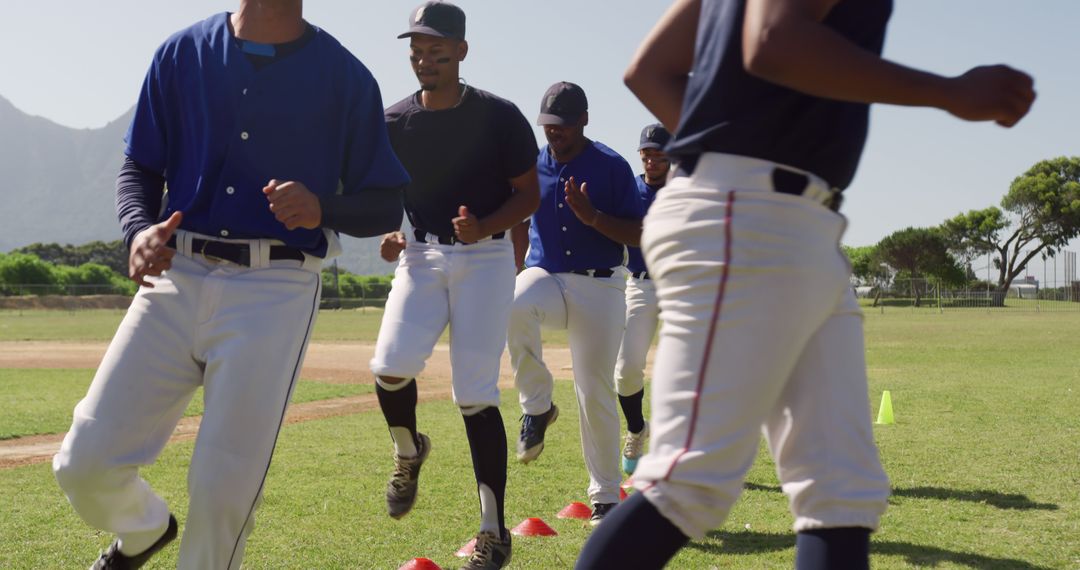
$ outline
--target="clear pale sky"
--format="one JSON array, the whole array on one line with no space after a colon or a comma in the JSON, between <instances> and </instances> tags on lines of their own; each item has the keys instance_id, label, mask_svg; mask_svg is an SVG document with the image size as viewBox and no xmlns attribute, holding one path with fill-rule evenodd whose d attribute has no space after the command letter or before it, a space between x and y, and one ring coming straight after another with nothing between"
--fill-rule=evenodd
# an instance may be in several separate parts
<instances>
[{"instance_id":1,"label":"clear pale sky","mask_svg":"<svg viewBox=\"0 0 1080 570\"><path fill-rule=\"evenodd\" d=\"M1033 74L1039 96L1030 115L1014 129L963 123L938 110L874 107L870 136L857 177L848 191L844 211L851 221L844 243L865 246L902 227L935 225L962 211L998 204L1013 178L1042 158L1080 154L1080 32L1080 3L1075 0L896 0L885 48L886 58L951 76L978 64L1005 63ZM470 53L461 71L468 82L514 101L531 120L547 85L564 79L583 85L590 99L590 125L585 133L621 152L640 171L635 149L640 128L654 120L621 83L621 74L637 46L669 3L655 0L457 0L467 14ZM4 2L5 17L0 22L0 94L21 110L71 127L100 127L132 107L153 50L171 33L216 12L236 10L238 1L109 0L104 2L38 0L33 2ZM395 37L405 29L414 0L307 1L304 16L336 37L370 68L380 83L387 106L417 89L407 61L407 43Z\"/></svg>"}]
</instances>

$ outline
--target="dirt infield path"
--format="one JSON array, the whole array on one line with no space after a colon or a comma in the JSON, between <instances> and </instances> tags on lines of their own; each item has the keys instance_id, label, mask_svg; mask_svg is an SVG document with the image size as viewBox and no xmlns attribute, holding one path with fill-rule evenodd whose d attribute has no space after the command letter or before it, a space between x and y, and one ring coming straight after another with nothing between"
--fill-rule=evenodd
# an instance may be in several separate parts
<instances>
[{"instance_id":1,"label":"dirt infield path","mask_svg":"<svg viewBox=\"0 0 1080 570\"><path fill-rule=\"evenodd\" d=\"M105 343L34 342L0 342L0 368L97 368L106 348ZM366 366L375 347L372 343L322 342L310 344L301 374L302 379L341 383L369 383L374 381ZM0 469L49 461L58 449L65 434L49 434L0 441ZM286 418L286 424L368 411L379 407L374 393L291 405ZM438 345L418 384L420 401L446 400L451 398L449 353L447 345ZM550 347L545 350L545 360L556 375L570 377L570 354L566 347ZM194 439L201 417L189 417L180 420L169 443ZM500 387L513 387L508 356L504 352Z\"/></svg>"}]
</instances>

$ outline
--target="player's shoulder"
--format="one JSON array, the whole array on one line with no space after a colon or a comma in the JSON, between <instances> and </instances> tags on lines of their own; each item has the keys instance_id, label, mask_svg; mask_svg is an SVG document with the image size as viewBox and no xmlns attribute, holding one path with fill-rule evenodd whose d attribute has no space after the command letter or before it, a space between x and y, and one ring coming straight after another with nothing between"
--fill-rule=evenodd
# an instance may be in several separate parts
<instances>
[{"instance_id":1,"label":"player's shoulder","mask_svg":"<svg viewBox=\"0 0 1080 570\"><path fill-rule=\"evenodd\" d=\"M593 156L599 160L619 164L628 165L625 159L620 154L603 143L591 139L589 147L592 151Z\"/></svg>"},{"instance_id":2,"label":"player's shoulder","mask_svg":"<svg viewBox=\"0 0 1080 570\"><path fill-rule=\"evenodd\" d=\"M471 86L469 86L473 96L477 97L484 105L497 110L505 112L509 112L520 113L519 108L511 101L488 91Z\"/></svg>"},{"instance_id":3,"label":"player's shoulder","mask_svg":"<svg viewBox=\"0 0 1080 570\"><path fill-rule=\"evenodd\" d=\"M402 99L386 108L384 112L387 123L393 123L419 109L415 102L416 96L415 91Z\"/></svg>"},{"instance_id":4,"label":"player's shoulder","mask_svg":"<svg viewBox=\"0 0 1080 570\"><path fill-rule=\"evenodd\" d=\"M319 52L320 59L328 66L343 74L348 79L364 82L374 81L374 76L365 64L358 57L345 47L330 33L323 28L309 23L315 35L312 40Z\"/></svg>"},{"instance_id":5,"label":"player's shoulder","mask_svg":"<svg viewBox=\"0 0 1080 570\"><path fill-rule=\"evenodd\" d=\"M192 24L171 34L158 48L155 53L155 58L161 61L167 58L175 58L191 48L196 48L201 45L213 43L217 37L228 36L228 12L222 12Z\"/></svg>"}]
</instances>

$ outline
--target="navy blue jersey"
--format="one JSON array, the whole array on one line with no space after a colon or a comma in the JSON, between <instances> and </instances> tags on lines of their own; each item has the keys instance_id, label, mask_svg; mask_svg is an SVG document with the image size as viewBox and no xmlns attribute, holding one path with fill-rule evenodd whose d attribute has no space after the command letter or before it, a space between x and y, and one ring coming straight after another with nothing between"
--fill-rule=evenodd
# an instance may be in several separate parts
<instances>
[{"instance_id":1,"label":"navy blue jersey","mask_svg":"<svg viewBox=\"0 0 1080 570\"><path fill-rule=\"evenodd\" d=\"M622 265L625 247L579 221L565 200L565 183L572 176L578 184L584 183L592 205L600 211L616 217L628 219L642 219L644 210L631 167L620 155L601 143L589 141L582 152L568 163L557 163L546 145L540 150L537 164L541 198L540 205L532 217L529 234L530 246L526 267L540 267L552 273L592 269L606 269Z\"/></svg>"},{"instance_id":2,"label":"navy blue jersey","mask_svg":"<svg viewBox=\"0 0 1080 570\"><path fill-rule=\"evenodd\" d=\"M385 114L391 145L412 178L404 194L405 210L413 227L447 237L454 234L451 220L458 216L458 207L465 204L479 219L492 214L513 194L509 179L522 175L534 167L538 150L535 135L527 120L513 103L482 90L466 87L458 106L441 110L428 110L422 106L416 93L389 107Z\"/></svg>"},{"instance_id":3,"label":"navy blue jersey","mask_svg":"<svg viewBox=\"0 0 1080 570\"><path fill-rule=\"evenodd\" d=\"M637 185L638 193L643 204L645 214L656 198L657 193L663 186L663 184L655 186L649 184L645 182L644 174L637 176ZM640 248L627 246L627 267L630 272L635 273L646 271L646 265Z\"/></svg>"},{"instance_id":4,"label":"navy blue jersey","mask_svg":"<svg viewBox=\"0 0 1080 570\"><path fill-rule=\"evenodd\" d=\"M752 76L743 68L742 31L746 0L703 0L696 40L695 59L685 96L680 124L666 150L686 170L691 170L697 156L705 152L717 152L765 159L814 173L838 188L846 188L854 176L867 135L869 105L825 99L804 94ZM892 8L892 0L840 0L822 23L867 51L881 54L886 27Z\"/></svg>"},{"instance_id":5,"label":"navy blue jersey","mask_svg":"<svg viewBox=\"0 0 1080 570\"><path fill-rule=\"evenodd\" d=\"M257 69L233 36L227 13L215 15L172 36L157 50L143 86L127 138L126 154L141 166L166 176L169 202L159 221L175 211L183 211L182 229L227 238L272 238L322 257L327 246L322 230L288 229L274 218L262 189L271 179L302 182L316 195L353 194L366 188L403 186L409 178L391 149L387 136L379 87L367 68L327 33L315 27L313 37L295 52Z\"/></svg>"}]
</instances>

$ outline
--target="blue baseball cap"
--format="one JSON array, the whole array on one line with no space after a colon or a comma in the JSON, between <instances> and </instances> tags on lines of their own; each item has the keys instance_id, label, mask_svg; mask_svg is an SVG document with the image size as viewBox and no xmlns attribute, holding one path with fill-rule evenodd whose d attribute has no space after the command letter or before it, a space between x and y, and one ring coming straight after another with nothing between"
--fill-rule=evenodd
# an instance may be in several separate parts
<instances>
[{"instance_id":1,"label":"blue baseball cap","mask_svg":"<svg viewBox=\"0 0 1080 570\"><path fill-rule=\"evenodd\" d=\"M671 138L670 134L662 124L658 123L654 123L647 126L641 131L638 150L653 149L662 149L667 145Z\"/></svg>"},{"instance_id":2,"label":"blue baseball cap","mask_svg":"<svg viewBox=\"0 0 1080 570\"><path fill-rule=\"evenodd\" d=\"M465 14L461 8L448 2L438 1L428 1L414 9L410 15L409 30L399 35L398 39L409 37L415 34L420 34L459 40L465 40Z\"/></svg>"},{"instance_id":3,"label":"blue baseball cap","mask_svg":"<svg viewBox=\"0 0 1080 570\"><path fill-rule=\"evenodd\" d=\"M549 125L572 126L577 125L588 109L588 103L584 90L578 85L568 82L558 82L547 89L541 102L540 112L537 122L539 126Z\"/></svg>"}]
</instances>

